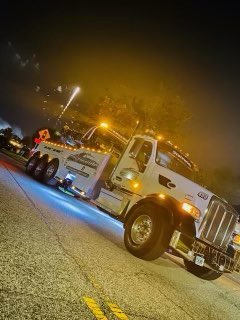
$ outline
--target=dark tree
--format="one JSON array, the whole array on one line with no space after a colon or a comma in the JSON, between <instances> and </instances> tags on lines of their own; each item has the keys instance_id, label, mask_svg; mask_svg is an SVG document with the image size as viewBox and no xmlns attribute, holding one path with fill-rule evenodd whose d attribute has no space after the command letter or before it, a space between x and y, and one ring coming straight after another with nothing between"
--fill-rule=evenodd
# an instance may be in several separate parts
<instances>
[{"instance_id":1,"label":"dark tree","mask_svg":"<svg viewBox=\"0 0 240 320\"><path fill-rule=\"evenodd\" d=\"M21 139L22 144L28 146L28 147L32 147L33 143L32 142L32 137L30 136L27 136L23 137L22 141Z\"/></svg>"},{"instance_id":2,"label":"dark tree","mask_svg":"<svg viewBox=\"0 0 240 320\"><path fill-rule=\"evenodd\" d=\"M12 137L13 133L13 131L11 127L6 127L8 128L2 129L0 131L4 136L6 139L10 139Z\"/></svg>"}]
</instances>

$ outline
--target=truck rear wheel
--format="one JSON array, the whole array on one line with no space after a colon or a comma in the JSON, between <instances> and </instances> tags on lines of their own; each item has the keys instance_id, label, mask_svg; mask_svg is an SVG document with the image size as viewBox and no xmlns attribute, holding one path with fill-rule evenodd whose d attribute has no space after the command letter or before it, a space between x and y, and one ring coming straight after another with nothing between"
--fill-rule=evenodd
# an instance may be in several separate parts
<instances>
[{"instance_id":1,"label":"truck rear wheel","mask_svg":"<svg viewBox=\"0 0 240 320\"><path fill-rule=\"evenodd\" d=\"M194 263L194 262L186 260L184 260L184 265L185 263L186 268L189 272L202 279L207 280L214 280L219 278L223 273L212 270L208 268L199 266Z\"/></svg>"},{"instance_id":2,"label":"truck rear wheel","mask_svg":"<svg viewBox=\"0 0 240 320\"><path fill-rule=\"evenodd\" d=\"M25 170L27 174L32 175L37 165L37 163L39 159L40 154L41 153L37 152L33 154L28 160L26 164L26 168Z\"/></svg>"},{"instance_id":3,"label":"truck rear wheel","mask_svg":"<svg viewBox=\"0 0 240 320\"><path fill-rule=\"evenodd\" d=\"M33 173L33 177L38 180L41 180L43 176L45 169L48 163L48 157L49 156L45 155L43 156L39 159L38 160L36 167Z\"/></svg>"},{"instance_id":4,"label":"truck rear wheel","mask_svg":"<svg viewBox=\"0 0 240 320\"><path fill-rule=\"evenodd\" d=\"M168 220L164 214L166 212L158 212L162 209L150 204L146 204L136 208L131 214L125 225L124 241L126 246L127 250L135 256L142 259L147 260L153 260L158 258L165 252L168 247L170 239L172 235L173 230Z\"/></svg>"},{"instance_id":5,"label":"truck rear wheel","mask_svg":"<svg viewBox=\"0 0 240 320\"><path fill-rule=\"evenodd\" d=\"M45 168L43 175L43 177L42 181L48 185L57 186L58 182L58 181L54 179L55 176L57 172L59 165L59 161L58 159L54 159L50 161Z\"/></svg>"}]
</instances>

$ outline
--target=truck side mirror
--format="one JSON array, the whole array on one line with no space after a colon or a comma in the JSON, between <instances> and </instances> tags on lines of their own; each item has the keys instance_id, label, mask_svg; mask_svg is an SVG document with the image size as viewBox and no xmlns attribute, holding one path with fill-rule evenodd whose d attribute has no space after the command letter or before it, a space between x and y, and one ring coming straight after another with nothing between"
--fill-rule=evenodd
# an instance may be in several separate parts
<instances>
[{"instance_id":1,"label":"truck side mirror","mask_svg":"<svg viewBox=\"0 0 240 320\"><path fill-rule=\"evenodd\" d=\"M144 143L144 140L141 138L136 138L134 143L129 152L129 157L133 159L136 159L138 155L140 150L142 147Z\"/></svg>"}]
</instances>

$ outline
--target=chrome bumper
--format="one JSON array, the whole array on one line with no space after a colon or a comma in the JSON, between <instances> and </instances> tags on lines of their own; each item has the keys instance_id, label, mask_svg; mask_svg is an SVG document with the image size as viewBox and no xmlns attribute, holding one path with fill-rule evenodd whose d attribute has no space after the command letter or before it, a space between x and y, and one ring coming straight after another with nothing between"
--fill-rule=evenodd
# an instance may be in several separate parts
<instances>
[{"instance_id":1,"label":"chrome bumper","mask_svg":"<svg viewBox=\"0 0 240 320\"><path fill-rule=\"evenodd\" d=\"M217 271L224 272L240 272L240 251L236 251L233 258L211 246L195 238L190 249L182 242L181 237L182 233L177 230L175 230L171 239L170 243L170 247L173 249L185 259L195 262L196 257L200 257L204 259L204 266Z\"/></svg>"}]
</instances>

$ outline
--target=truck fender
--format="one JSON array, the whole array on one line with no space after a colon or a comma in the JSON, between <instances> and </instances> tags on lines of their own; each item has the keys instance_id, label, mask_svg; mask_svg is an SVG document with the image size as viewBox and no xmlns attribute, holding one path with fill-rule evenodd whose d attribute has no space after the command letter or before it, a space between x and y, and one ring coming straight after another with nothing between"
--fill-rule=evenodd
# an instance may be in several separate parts
<instances>
[{"instance_id":1,"label":"truck fender","mask_svg":"<svg viewBox=\"0 0 240 320\"><path fill-rule=\"evenodd\" d=\"M158 194L150 195L146 196L140 200L135 203L126 214L124 219L124 223L125 225L130 216L133 211L138 207L144 205L148 203L153 204L160 209L163 209L166 214L167 212L171 225L175 225L176 221L175 220L173 209L172 201L171 197L165 198L166 199L161 199ZM175 199L172 200L176 201Z\"/></svg>"},{"instance_id":2,"label":"truck fender","mask_svg":"<svg viewBox=\"0 0 240 320\"><path fill-rule=\"evenodd\" d=\"M146 196L140 200L135 203L126 214L124 218L124 227L132 212L139 206L149 203L153 204L159 208L159 213L164 210L165 215L168 217L170 223L174 229L177 229L185 234L191 238L194 238L196 234L196 230L194 220L190 215L184 213L181 208L181 203L169 195L165 195L162 199L158 194L152 194L147 196Z\"/></svg>"}]
</instances>

